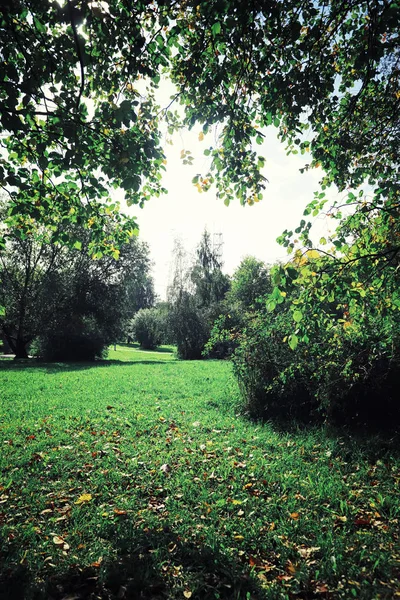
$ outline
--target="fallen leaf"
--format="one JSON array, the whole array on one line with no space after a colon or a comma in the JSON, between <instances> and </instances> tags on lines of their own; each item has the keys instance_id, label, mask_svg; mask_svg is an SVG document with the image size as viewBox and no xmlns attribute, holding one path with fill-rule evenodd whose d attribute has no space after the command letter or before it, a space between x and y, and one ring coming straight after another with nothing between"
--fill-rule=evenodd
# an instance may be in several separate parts
<instances>
[{"instance_id":1,"label":"fallen leaf","mask_svg":"<svg viewBox=\"0 0 400 600\"><path fill-rule=\"evenodd\" d=\"M190 598L192 597L192 592L188 590L184 590L183 594L185 598L189 599Z\"/></svg>"},{"instance_id":2,"label":"fallen leaf","mask_svg":"<svg viewBox=\"0 0 400 600\"><path fill-rule=\"evenodd\" d=\"M127 515L127 511L125 510L116 508L115 510L114 508L114 514L118 516L122 516Z\"/></svg>"},{"instance_id":3,"label":"fallen leaf","mask_svg":"<svg viewBox=\"0 0 400 600\"><path fill-rule=\"evenodd\" d=\"M100 556L97 561L95 561L92 563L91 564L92 567L99 568L103 560L102 556L101 558Z\"/></svg>"},{"instance_id":4,"label":"fallen leaf","mask_svg":"<svg viewBox=\"0 0 400 600\"><path fill-rule=\"evenodd\" d=\"M54 536L53 539L53 543L58 546L63 546L64 544L64 539L58 536Z\"/></svg>"},{"instance_id":5,"label":"fallen leaf","mask_svg":"<svg viewBox=\"0 0 400 600\"><path fill-rule=\"evenodd\" d=\"M296 568L291 561L288 561L286 566L286 570L288 574L293 575L296 573Z\"/></svg>"},{"instance_id":6,"label":"fallen leaf","mask_svg":"<svg viewBox=\"0 0 400 600\"><path fill-rule=\"evenodd\" d=\"M90 502L92 499L92 495L87 493L85 493L81 495L75 503L77 505L79 505Z\"/></svg>"},{"instance_id":7,"label":"fallen leaf","mask_svg":"<svg viewBox=\"0 0 400 600\"><path fill-rule=\"evenodd\" d=\"M365 527L370 525L370 520L369 518L365 518L359 517L361 518L357 518L354 523L358 527Z\"/></svg>"},{"instance_id":8,"label":"fallen leaf","mask_svg":"<svg viewBox=\"0 0 400 600\"><path fill-rule=\"evenodd\" d=\"M299 514L298 512L292 512L294 513L290 513L290 518L294 520L298 520L300 515Z\"/></svg>"},{"instance_id":9,"label":"fallen leaf","mask_svg":"<svg viewBox=\"0 0 400 600\"><path fill-rule=\"evenodd\" d=\"M244 536L240 535L235 535L234 538L236 541L242 541L244 540Z\"/></svg>"},{"instance_id":10,"label":"fallen leaf","mask_svg":"<svg viewBox=\"0 0 400 600\"><path fill-rule=\"evenodd\" d=\"M325 583L320 583L322 584L317 584L315 591L315 593L327 593L330 591Z\"/></svg>"}]
</instances>

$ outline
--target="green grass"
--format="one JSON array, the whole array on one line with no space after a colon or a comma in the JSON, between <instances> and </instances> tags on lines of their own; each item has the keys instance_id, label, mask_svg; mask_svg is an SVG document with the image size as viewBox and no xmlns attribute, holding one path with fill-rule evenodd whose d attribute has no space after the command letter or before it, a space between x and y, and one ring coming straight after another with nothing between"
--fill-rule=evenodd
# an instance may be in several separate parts
<instances>
[{"instance_id":1,"label":"green grass","mask_svg":"<svg viewBox=\"0 0 400 600\"><path fill-rule=\"evenodd\" d=\"M400 461L391 442L382 447L376 440L357 441L314 429L306 432L278 433L272 426L252 423L238 415L238 391L228 363L215 361L178 362L168 347L158 352L145 352L119 345L106 361L93 365L0 361L0 599L44 598L215 599L341 598L392 599L400 589L399 495Z\"/></svg>"}]
</instances>

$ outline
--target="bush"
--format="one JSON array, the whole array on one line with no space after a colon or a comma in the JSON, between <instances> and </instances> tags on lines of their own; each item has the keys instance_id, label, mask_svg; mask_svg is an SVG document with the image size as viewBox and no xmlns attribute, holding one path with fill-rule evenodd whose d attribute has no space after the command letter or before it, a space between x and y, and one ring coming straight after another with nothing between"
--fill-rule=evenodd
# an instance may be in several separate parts
<instances>
[{"instance_id":1,"label":"bush","mask_svg":"<svg viewBox=\"0 0 400 600\"><path fill-rule=\"evenodd\" d=\"M131 331L133 336L139 343L141 348L151 350L156 348L161 342L162 333L161 330L161 321L160 312L154 308L149 309L142 309L138 311L131 323Z\"/></svg>"},{"instance_id":2,"label":"bush","mask_svg":"<svg viewBox=\"0 0 400 600\"><path fill-rule=\"evenodd\" d=\"M293 322L289 311L284 307L276 314L263 311L247 315L245 324L238 337L238 345L233 355L233 367L241 390L245 408L252 416L267 418L312 420L316 418L338 424L349 423L367 425L400 423L400 408L396 383L400 374L399 324L374 315L364 321L364 327L358 327L354 324L345 328L340 320L331 329L315 330L309 343L299 345L293 352L285 340L293 332Z\"/></svg>"},{"instance_id":3,"label":"bush","mask_svg":"<svg viewBox=\"0 0 400 600\"><path fill-rule=\"evenodd\" d=\"M81 318L76 318L72 321L61 323L54 329L50 329L45 332L37 339L35 353L42 358L49 361L91 361L97 358L104 358L107 353L107 349L110 342L98 326L96 320L92 317L85 317Z\"/></svg>"},{"instance_id":4,"label":"bush","mask_svg":"<svg viewBox=\"0 0 400 600\"><path fill-rule=\"evenodd\" d=\"M290 322L288 315L282 314L275 316L268 314L249 314L244 329L237 337L238 345L232 356L234 372L237 378L247 412L253 417L266 419L275 418L286 420L295 419L310 419L316 409L316 404L308 388L307 372L301 364L295 363L292 350L281 341L290 329Z\"/></svg>"}]
</instances>

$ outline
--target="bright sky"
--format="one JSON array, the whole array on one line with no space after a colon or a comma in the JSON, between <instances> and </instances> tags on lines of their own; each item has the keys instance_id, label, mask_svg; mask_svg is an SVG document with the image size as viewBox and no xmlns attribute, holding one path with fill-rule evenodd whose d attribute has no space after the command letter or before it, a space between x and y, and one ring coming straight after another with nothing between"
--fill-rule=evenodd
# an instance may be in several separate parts
<instances>
[{"instance_id":1,"label":"bright sky","mask_svg":"<svg viewBox=\"0 0 400 600\"><path fill-rule=\"evenodd\" d=\"M258 146L259 153L267 159L263 173L268 180L263 200L255 205L242 207L237 200L226 207L221 200L217 200L213 188L201 195L190 181L198 173L205 175L209 161L203 154L204 149L213 143L212 135L206 136L200 143L198 136L201 129L199 125L191 131L173 137L173 146L166 144L167 168L162 184L168 189L168 194L148 201L144 208L134 207L127 210L137 216L141 238L149 244L154 265L153 271L156 293L164 300L173 261L172 254L174 239L180 237L189 253L194 251L206 226L211 234L222 232L224 271L231 275L245 255L252 255L268 264L287 257L286 249L276 243L276 238L286 229L293 229L299 225L305 205L313 199L313 193L318 190L318 182L322 176L321 168L302 174L298 170L311 160L309 155L295 155L287 156L283 145L276 138L276 129L272 126L265 130L266 140L263 146ZM318 217L315 223L317 235L311 237L318 240L320 236L326 234L332 224L328 218ZM180 155L182 149L191 151L194 157L193 166L183 165ZM333 201L338 199L337 191L331 190L328 198Z\"/></svg>"}]
</instances>

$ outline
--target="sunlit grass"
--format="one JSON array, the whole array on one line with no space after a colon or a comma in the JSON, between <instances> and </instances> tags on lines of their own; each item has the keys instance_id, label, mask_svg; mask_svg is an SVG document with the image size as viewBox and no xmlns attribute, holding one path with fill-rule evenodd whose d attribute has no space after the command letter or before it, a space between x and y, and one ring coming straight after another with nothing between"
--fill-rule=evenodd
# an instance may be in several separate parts
<instances>
[{"instance_id":1,"label":"sunlit grass","mask_svg":"<svg viewBox=\"0 0 400 600\"><path fill-rule=\"evenodd\" d=\"M239 396L229 363L217 361L178 361L169 347L160 352L142 352L136 348L117 346L104 362L89 365L0 362L0 462L1 598L62 598L70 596L110 598L366 598L393 598L400 585L399 526L399 503L400 461L389 443L384 450L376 443L368 446L315 429L307 432L277 433L271 426L252 423L238 415Z\"/></svg>"}]
</instances>

